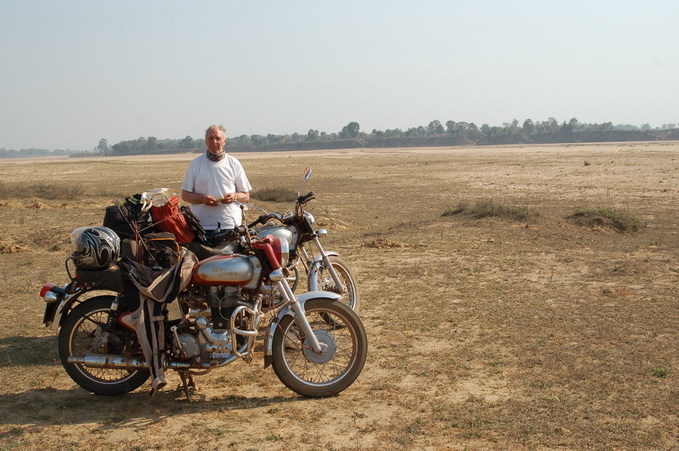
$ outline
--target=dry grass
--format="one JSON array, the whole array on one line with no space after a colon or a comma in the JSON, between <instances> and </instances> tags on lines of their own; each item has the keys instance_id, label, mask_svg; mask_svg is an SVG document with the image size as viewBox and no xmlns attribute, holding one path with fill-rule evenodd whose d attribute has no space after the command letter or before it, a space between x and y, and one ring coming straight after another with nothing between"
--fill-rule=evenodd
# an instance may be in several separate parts
<instances>
[{"instance_id":1,"label":"dry grass","mask_svg":"<svg viewBox=\"0 0 679 451\"><path fill-rule=\"evenodd\" d=\"M582 226L593 228L609 228L619 232L637 232L643 228L641 221L633 215L613 209L607 208L598 208L594 209L581 209L567 217L575 223Z\"/></svg>"},{"instance_id":2,"label":"dry grass","mask_svg":"<svg viewBox=\"0 0 679 451\"><path fill-rule=\"evenodd\" d=\"M169 386L151 399L145 389L114 399L93 396L77 388L58 363L55 333L40 326L43 306L37 295L43 281L63 282L68 233L75 227L101 223L104 207L128 195L160 186L178 188L189 158L151 162L140 159L106 159L31 163L0 162L0 178L5 186L30 186L35 179L83 186L85 201L10 194L0 199L3 246L22 248L22 252L0 253L0 309L0 376L6 382L0 388L0 449L433 449L653 449L678 449L679 308L676 288L679 281L678 196L679 143L638 143L621 145L372 150L239 155L254 186L296 190L304 167L313 166L314 176L308 187L318 195L309 207L320 223L341 225L329 231L326 247L340 252L358 277L363 303L361 314L371 342L366 369L353 386L335 398L319 400L302 399L283 387L257 357L250 366L240 362L197 379L199 390L195 402L186 402L171 386L180 380L169 372ZM582 227L566 217L579 210L597 210L602 204L610 211L622 211L646 225L636 233L616 233L605 227ZM488 199L502 210L520 207L534 214L529 221L499 215L445 214L454 205L473 205ZM268 210L288 210L293 201L256 201Z\"/></svg>"},{"instance_id":3,"label":"dry grass","mask_svg":"<svg viewBox=\"0 0 679 451\"><path fill-rule=\"evenodd\" d=\"M459 203L458 206L443 213L443 216L468 215L474 218L479 219L490 217L502 218L517 221L526 221L539 215L526 207L518 206L509 206L498 203L492 200L476 201L475 206L471 206L465 202Z\"/></svg>"}]
</instances>

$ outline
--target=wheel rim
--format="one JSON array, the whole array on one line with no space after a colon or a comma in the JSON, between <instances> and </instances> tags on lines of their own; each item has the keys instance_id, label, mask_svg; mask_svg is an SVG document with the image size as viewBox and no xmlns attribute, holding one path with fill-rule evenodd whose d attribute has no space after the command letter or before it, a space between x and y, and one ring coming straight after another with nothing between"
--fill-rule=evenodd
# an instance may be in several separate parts
<instances>
[{"instance_id":1,"label":"wheel rim","mask_svg":"<svg viewBox=\"0 0 679 451\"><path fill-rule=\"evenodd\" d=\"M357 337L355 329L351 327L346 318L329 309L315 309L306 311L307 319L320 342L326 345L326 352L322 354L315 353L310 347L308 338L303 336L294 321L290 322L284 331L285 336L283 353L284 363L295 378L307 384L321 386L333 384L344 377L351 368L356 358Z\"/></svg>"},{"instance_id":2,"label":"wheel rim","mask_svg":"<svg viewBox=\"0 0 679 451\"><path fill-rule=\"evenodd\" d=\"M80 357L90 354L106 354L110 347L104 349L104 345L102 341L102 328L98 324L106 323L108 314L108 310L100 310L91 312L87 317L81 318L73 329L69 341L69 356ZM119 383L134 376L138 372L137 370L115 369L86 367L80 364L72 364L86 377L100 383ZM113 353L123 353L122 352L111 352Z\"/></svg>"},{"instance_id":3,"label":"wheel rim","mask_svg":"<svg viewBox=\"0 0 679 451\"><path fill-rule=\"evenodd\" d=\"M326 268L321 267L319 273L319 289L323 291L328 291L341 295L340 302L348 306L352 309L355 309L355 290L351 279L343 267L339 265L333 265L333 268L340 279L342 284L346 289L341 293L336 287L332 276Z\"/></svg>"}]
</instances>

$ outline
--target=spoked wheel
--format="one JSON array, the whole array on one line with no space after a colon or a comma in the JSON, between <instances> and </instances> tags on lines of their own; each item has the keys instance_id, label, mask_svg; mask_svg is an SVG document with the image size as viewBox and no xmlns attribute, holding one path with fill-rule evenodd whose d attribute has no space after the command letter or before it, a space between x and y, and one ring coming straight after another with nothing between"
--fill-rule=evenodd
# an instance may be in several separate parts
<instances>
[{"instance_id":1,"label":"spoked wheel","mask_svg":"<svg viewBox=\"0 0 679 451\"><path fill-rule=\"evenodd\" d=\"M137 343L125 343L123 338L126 333L120 325L113 326L121 333L110 332L105 334L105 328L114 296L98 296L85 301L72 310L66 318L59 334L58 345L60 358L64 367L71 378L84 389L100 395L119 395L132 391L140 386L149 378L150 372L146 369L114 369L94 368L68 362L68 357L80 357L90 354L112 354L121 355L127 350L138 348L140 360L144 360Z\"/></svg>"},{"instance_id":2,"label":"spoked wheel","mask_svg":"<svg viewBox=\"0 0 679 451\"><path fill-rule=\"evenodd\" d=\"M367 355L367 337L362 323L355 312L340 302L317 298L306 301L304 305L305 315L316 337L324 349L322 353L316 353L312 348L309 340L295 321L294 315L284 316L275 332L273 340L273 369L278 378L290 389L304 396L311 397L326 397L336 395L351 385L362 371Z\"/></svg>"},{"instance_id":3,"label":"spoked wheel","mask_svg":"<svg viewBox=\"0 0 679 451\"><path fill-rule=\"evenodd\" d=\"M358 288L352 273L346 263L338 256L333 255L328 257L334 269L341 281L344 287L344 291L339 290L336 286L331 274L324 264L319 267L318 276L318 290L333 292L342 295L340 301L356 312L359 310L359 297Z\"/></svg>"}]
</instances>

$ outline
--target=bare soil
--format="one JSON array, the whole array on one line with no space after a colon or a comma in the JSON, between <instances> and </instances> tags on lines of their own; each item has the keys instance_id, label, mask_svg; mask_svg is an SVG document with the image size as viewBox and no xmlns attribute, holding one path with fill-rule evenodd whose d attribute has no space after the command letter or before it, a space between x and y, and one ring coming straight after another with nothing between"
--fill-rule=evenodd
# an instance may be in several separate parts
<instances>
[{"instance_id":1,"label":"bare soil","mask_svg":"<svg viewBox=\"0 0 679 451\"><path fill-rule=\"evenodd\" d=\"M150 398L148 384L128 395L110 398L91 395L73 384L59 363L55 332L41 325L44 304L38 295L43 282L67 282L62 262L69 253L69 232L76 227L101 224L105 206L121 203L125 196L161 186L178 190L191 154L156 157L0 161L0 312L0 449L232 449L236 450L315 449L354 450L572 449L679 450L679 309L677 283L679 279L679 141L574 145L379 149L238 154L255 188L297 188L307 165L315 170L310 186L318 198L308 207L329 232L325 247L340 252L357 276L362 300L361 313L370 341L368 361L356 384L330 399L305 399L286 389L256 355L252 363L237 362L196 379L198 390L190 402L176 389L180 378L168 371L168 387ZM610 209L640 220L639 232L575 223L567 218L580 209ZM525 221L499 216L476 218L468 214L445 215L462 203L472 205L481 200L534 213ZM34 196L37 184L53 185L53 196ZM269 210L286 211L292 205L254 202ZM69 185L84 188L77 198L68 198Z\"/></svg>"}]
</instances>

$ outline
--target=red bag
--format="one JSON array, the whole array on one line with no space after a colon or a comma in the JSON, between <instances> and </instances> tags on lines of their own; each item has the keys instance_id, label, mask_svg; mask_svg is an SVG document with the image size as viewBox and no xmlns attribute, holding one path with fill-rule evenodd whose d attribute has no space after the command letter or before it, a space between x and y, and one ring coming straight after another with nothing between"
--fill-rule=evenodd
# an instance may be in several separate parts
<instances>
[{"instance_id":1,"label":"red bag","mask_svg":"<svg viewBox=\"0 0 679 451\"><path fill-rule=\"evenodd\" d=\"M174 234L176 241L181 244L187 243L193 241L195 237L193 230L189 226L183 214L179 208L179 199L176 195L172 195L167 203L161 207L151 206L150 210L155 228L161 231Z\"/></svg>"}]
</instances>

